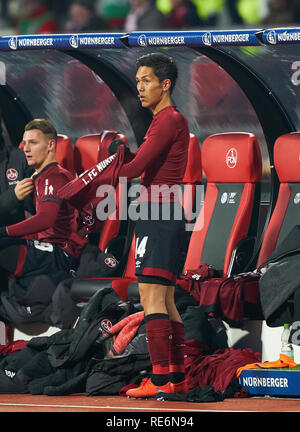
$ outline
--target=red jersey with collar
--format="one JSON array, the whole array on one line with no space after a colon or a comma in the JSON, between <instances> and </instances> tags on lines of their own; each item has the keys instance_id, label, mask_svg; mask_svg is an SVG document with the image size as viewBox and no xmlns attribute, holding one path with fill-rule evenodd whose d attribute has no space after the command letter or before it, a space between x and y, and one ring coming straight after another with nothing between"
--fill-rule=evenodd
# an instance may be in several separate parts
<instances>
[{"instance_id":1,"label":"red jersey with collar","mask_svg":"<svg viewBox=\"0 0 300 432\"><path fill-rule=\"evenodd\" d=\"M73 175L56 163L52 163L43 169L40 173L33 177L35 189L35 193L34 200L37 214L17 224L8 226L7 229L9 236L20 236L29 239L35 239L40 241L53 243L76 258L78 258L82 249L88 241L79 236L77 218L78 214L77 210L65 201L58 198L58 192L61 187L73 180Z\"/></svg>"},{"instance_id":2,"label":"red jersey with collar","mask_svg":"<svg viewBox=\"0 0 300 432\"><path fill-rule=\"evenodd\" d=\"M131 160L122 166L119 175L131 179L141 176L141 187L140 201L173 201L177 199L176 186L180 184L184 176L187 160L189 137L189 128L186 118L177 110L175 106L168 106L155 114L147 132L141 145L136 152L130 155ZM176 194L170 194L170 189L173 185L172 191L174 190Z\"/></svg>"}]
</instances>

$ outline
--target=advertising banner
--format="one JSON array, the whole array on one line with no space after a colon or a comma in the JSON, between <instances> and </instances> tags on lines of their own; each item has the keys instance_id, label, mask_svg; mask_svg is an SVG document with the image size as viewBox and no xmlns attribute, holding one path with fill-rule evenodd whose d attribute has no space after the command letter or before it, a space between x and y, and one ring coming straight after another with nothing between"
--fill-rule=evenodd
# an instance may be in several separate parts
<instances>
[{"instance_id":1,"label":"advertising banner","mask_svg":"<svg viewBox=\"0 0 300 432\"><path fill-rule=\"evenodd\" d=\"M287 369L286 370L254 369L243 370L239 378L239 381L242 387L248 390L249 394L256 395L275 395L298 396L300 395L300 370Z\"/></svg>"}]
</instances>

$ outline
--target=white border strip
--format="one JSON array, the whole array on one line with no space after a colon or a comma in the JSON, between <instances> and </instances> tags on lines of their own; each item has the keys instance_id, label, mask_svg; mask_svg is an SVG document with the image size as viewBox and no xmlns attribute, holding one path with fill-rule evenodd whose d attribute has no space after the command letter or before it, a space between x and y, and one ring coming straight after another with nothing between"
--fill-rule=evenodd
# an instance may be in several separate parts
<instances>
[{"instance_id":1,"label":"white border strip","mask_svg":"<svg viewBox=\"0 0 300 432\"><path fill-rule=\"evenodd\" d=\"M46 404L12 403L0 403L0 406L17 407L36 407L59 408L71 408L94 409L104 409L113 410L117 409L124 410L132 410L134 411L139 410L144 412L147 411L158 411L167 412L171 411L176 412L176 411L181 412L256 412L258 411L246 410L221 410L215 409L217 410L209 409L211 410L205 409L191 409L169 408L159 408L155 407L155 408L140 407L118 406L102 406L96 405L92 406L78 405L54 405Z\"/></svg>"}]
</instances>

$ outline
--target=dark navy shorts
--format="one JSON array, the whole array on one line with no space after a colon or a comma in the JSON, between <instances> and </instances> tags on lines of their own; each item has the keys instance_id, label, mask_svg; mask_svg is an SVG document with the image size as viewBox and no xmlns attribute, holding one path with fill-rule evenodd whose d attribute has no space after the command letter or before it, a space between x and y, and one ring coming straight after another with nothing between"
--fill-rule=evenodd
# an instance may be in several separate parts
<instances>
[{"instance_id":1,"label":"dark navy shorts","mask_svg":"<svg viewBox=\"0 0 300 432\"><path fill-rule=\"evenodd\" d=\"M26 278L29 280L34 277L40 275L47 275L56 284L65 279L71 278L78 266L78 260L59 248L54 244L32 240L25 240L18 238L8 237L0 240L0 267L4 270L8 271L16 277L21 278ZM10 259L6 258L11 255Z\"/></svg>"},{"instance_id":2,"label":"dark navy shorts","mask_svg":"<svg viewBox=\"0 0 300 432\"><path fill-rule=\"evenodd\" d=\"M182 270L184 262L184 255L186 238L184 212L180 203L174 203L141 203L138 205L148 205L148 218L141 218L136 221L135 232L136 241L135 256L135 273L141 283L148 281L142 277L150 277L161 278L166 281L165 285L173 285Z\"/></svg>"}]
</instances>

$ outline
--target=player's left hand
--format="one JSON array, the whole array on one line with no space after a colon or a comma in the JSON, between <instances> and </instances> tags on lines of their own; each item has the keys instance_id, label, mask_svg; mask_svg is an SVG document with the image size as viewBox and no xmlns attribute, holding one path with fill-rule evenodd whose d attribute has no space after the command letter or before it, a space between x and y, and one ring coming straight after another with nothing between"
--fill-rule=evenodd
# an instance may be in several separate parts
<instances>
[{"instance_id":1,"label":"player's left hand","mask_svg":"<svg viewBox=\"0 0 300 432\"><path fill-rule=\"evenodd\" d=\"M126 145L122 140L118 139L116 139L111 142L108 148L109 154L113 155L113 154L117 153L117 151L120 146L124 146L124 148L125 154L127 150L128 152L128 147Z\"/></svg>"}]
</instances>

